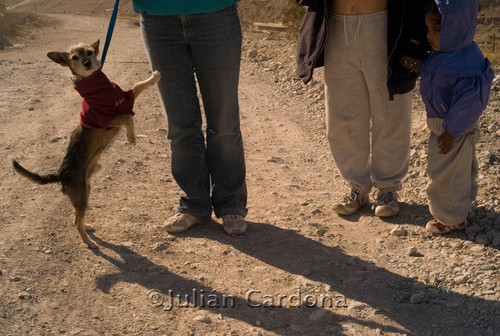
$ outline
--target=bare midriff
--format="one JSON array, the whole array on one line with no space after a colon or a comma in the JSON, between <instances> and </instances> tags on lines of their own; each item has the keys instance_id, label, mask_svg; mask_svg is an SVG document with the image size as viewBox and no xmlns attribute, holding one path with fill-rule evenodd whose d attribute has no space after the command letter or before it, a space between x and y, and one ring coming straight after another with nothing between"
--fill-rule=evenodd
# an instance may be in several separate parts
<instances>
[{"instance_id":1,"label":"bare midriff","mask_svg":"<svg viewBox=\"0 0 500 336\"><path fill-rule=\"evenodd\" d=\"M387 4L388 0L330 0L329 5L329 10L337 14L345 15L368 14L380 12L386 10L388 5Z\"/></svg>"}]
</instances>

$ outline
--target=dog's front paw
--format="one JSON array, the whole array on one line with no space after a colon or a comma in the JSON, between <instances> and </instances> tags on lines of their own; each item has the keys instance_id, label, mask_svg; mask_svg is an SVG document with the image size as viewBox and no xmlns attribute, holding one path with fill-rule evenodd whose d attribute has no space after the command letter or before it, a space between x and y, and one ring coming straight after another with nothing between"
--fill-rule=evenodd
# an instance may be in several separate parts
<instances>
[{"instance_id":1,"label":"dog's front paw","mask_svg":"<svg viewBox=\"0 0 500 336\"><path fill-rule=\"evenodd\" d=\"M155 84L159 82L162 77L160 72L158 71L154 71L151 77L151 80L153 84Z\"/></svg>"}]
</instances>

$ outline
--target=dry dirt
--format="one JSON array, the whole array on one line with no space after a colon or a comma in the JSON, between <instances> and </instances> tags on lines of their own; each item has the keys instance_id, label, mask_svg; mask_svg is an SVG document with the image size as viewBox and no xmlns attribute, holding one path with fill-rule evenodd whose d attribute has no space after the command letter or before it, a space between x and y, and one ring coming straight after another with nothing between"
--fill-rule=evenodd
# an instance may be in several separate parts
<instances>
[{"instance_id":1,"label":"dry dirt","mask_svg":"<svg viewBox=\"0 0 500 336\"><path fill-rule=\"evenodd\" d=\"M316 82L304 87L293 75L294 43L279 35L245 29L240 94L242 132L245 144L249 198L249 233L235 238L224 234L219 219L174 236L159 230L162 223L174 213L180 192L170 173L166 123L156 90L147 91L135 103L137 146L128 145L124 132L102 157L103 169L93 178L88 221L96 230L91 237L99 246L99 250L86 250L72 224L72 207L57 185L37 186L15 174L10 163L14 157L28 167L41 172L56 171L63 157L70 132L78 122L81 100L71 84L67 70L50 61L45 53L79 42L104 40L107 22L105 18L51 14L49 26L31 31L31 36L0 52L0 148L3 158L0 170L0 335L500 335L500 297L499 134L499 111L498 86L482 122L484 136L480 145L481 173L479 202L471 230L442 237L428 236L422 227L430 217L425 202L425 166L426 130L422 105L415 93L411 168L402 193L402 209L399 217L380 221L368 207L355 216L338 217L330 207L346 190L337 172L324 137L322 83ZM119 19L104 71L124 89L148 76L149 68L137 24Z\"/></svg>"}]
</instances>

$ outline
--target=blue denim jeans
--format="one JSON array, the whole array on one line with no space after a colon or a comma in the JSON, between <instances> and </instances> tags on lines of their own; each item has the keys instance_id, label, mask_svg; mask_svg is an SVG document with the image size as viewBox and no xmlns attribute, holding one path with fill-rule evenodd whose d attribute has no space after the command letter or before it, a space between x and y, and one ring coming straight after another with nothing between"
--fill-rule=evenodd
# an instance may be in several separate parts
<instances>
[{"instance_id":1,"label":"blue denim jeans","mask_svg":"<svg viewBox=\"0 0 500 336\"><path fill-rule=\"evenodd\" d=\"M141 15L141 27L144 43L153 69L161 72L162 78L158 85L160 96L167 116L168 128L168 137L171 149L171 165L172 173L178 185L186 193L180 199L179 211L191 214L201 219L210 219L213 209L217 217L230 214L246 216L247 211L246 206L247 196L243 142L240 130L238 94L241 48L241 29L236 7L232 6L217 12L189 15ZM206 121L206 140L202 128L202 117L196 82L201 94Z\"/></svg>"}]
</instances>

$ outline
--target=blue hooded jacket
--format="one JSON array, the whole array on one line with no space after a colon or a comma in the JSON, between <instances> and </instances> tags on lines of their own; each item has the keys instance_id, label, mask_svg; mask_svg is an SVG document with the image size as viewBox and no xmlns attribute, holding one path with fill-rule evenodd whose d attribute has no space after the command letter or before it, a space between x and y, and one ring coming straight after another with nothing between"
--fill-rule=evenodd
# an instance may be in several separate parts
<instances>
[{"instance_id":1,"label":"blue hooded jacket","mask_svg":"<svg viewBox=\"0 0 500 336\"><path fill-rule=\"evenodd\" d=\"M437 118L444 119L443 128L455 138L462 136L466 131L476 123L488 103L492 81L494 76L490 61L484 57L478 46L473 40L477 24L478 4L477 0L435 0L441 13L440 51L432 51L420 67L421 82L420 89L422 98L425 104L428 118Z\"/></svg>"}]
</instances>

